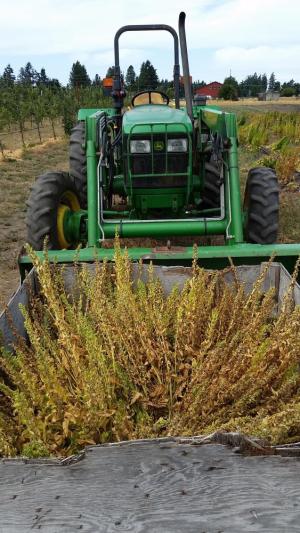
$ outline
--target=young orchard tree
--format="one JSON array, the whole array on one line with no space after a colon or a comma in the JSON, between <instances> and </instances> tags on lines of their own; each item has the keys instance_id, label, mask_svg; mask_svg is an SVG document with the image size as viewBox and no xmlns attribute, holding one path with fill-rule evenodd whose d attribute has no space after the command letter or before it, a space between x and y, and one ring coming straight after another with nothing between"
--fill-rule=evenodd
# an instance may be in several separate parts
<instances>
[{"instance_id":1,"label":"young orchard tree","mask_svg":"<svg viewBox=\"0 0 300 533\"><path fill-rule=\"evenodd\" d=\"M13 122L18 124L20 130L22 141L23 146L25 146L24 129L25 131L25 122L31 118L32 118L32 112L30 95L31 87L27 85L17 84L9 91L9 97L7 101L8 108Z\"/></svg>"},{"instance_id":2,"label":"young orchard tree","mask_svg":"<svg viewBox=\"0 0 300 533\"><path fill-rule=\"evenodd\" d=\"M43 91L39 91L37 88L33 88L30 95L31 103L31 114L37 127L39 139L40 143L42 143L41 128L43 119L45 118L45 102L43 96Z\"/></svg>"},{"instance_id":3,"label":"young orchard tree","mask_svg":"<svg viewBox=\"0 0 300 533\"><path fill-rule=\"evenodd\" d=\"M82 107L79 100L75 103L74 94L74 90L67 88L64 92L62 110L61 108L62 114L62 119L64 131L68 135L70 135L76 120L76 112L78 107ZM80 94L79 97L80 99Z\"/></svg>"},{"instance_id":4,"label":"young orchard tree","mask_svg":"<svg viewBox=\"0 0 300 533\"><path fill-rule=\"evenodd\" d=\"M60 94L47 87L42 91L43 106L45 117L48 118L51 124L54 139L57 139L55 128L55 122L62 114L61 104L63 100Z\"/></svg>"},{"instance_id":5,"label":"young orchard tree","mask_svg":"<svg viewBox=\"0 0 300 533\"><path fill-rule=\"evenodd\" d=\"M2 99L0 99L0 134L5 128L10 127L11 120L11 116L8 108L5 104L4 106L3 103ZM4 153L5 146L0 136L0 151L2 155L3 159L5 159L5 151Z\"/></svg>"}]
</instances>

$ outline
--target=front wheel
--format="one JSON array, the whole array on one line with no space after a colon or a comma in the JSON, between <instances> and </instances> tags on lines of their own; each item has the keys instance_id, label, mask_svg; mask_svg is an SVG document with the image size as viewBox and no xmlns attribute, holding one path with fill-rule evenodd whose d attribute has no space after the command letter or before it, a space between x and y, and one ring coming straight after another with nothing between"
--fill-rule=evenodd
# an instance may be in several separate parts
<instances>
[{"instance_id":1,"label":"front wheel","mask_svg":"<svg viewBox=\"0 0 300 533\"><path fill-rule=\"evenodd\" d=\"M31 192L27 204L27 215L26 219L27 229L27 242L31 245L34 250L42 250L44 245L45 238L48 237L48 249L65 249L75 247L80 243L71 241L67 236L64 227L64 219L67 211L79 211L81 207L79 199L80 195L77 187L74 178L65 172L48 172L38 177L31 188Z\"/></svg>"},{"instance_id":2,"label":"front wheel","mask_svg":"<svg viewBox=\"0 0 300 533\"><path fill-rule=\"evenodd\" d=\"M250 170L247 179L244 204L245 216L245 235L247 242L261 244L273 244L277 240L279 221L279 187L276 174L273 169L265 167L258 167Z\"/></svg>"},{"instance_id":3,"label":"front wheel","mask_svg":"<svg viewBox=\"0 0 300 533\"><path fill-rule=\"evenodd\" d=\"M205 209L219 208L221 201L220 197L221 177L221 172L219 167L211 161L205 163L205 170L204 185L202 193L202 208Z\"/></svg>"},{"instance_id":4,"label":"front wheel","mask_svg":"<svg viewBox=\"0 0 300 533\"><path fill-rule=\"evenodd\" d=\"M84 209L87 205L87 164L86 153L84 148L85 140L85 129L86 129L84 121L81 121L76 124L72 130L70 137L70 147L69 170L71 175L74 179L77 187L80 192L81 200L81 204Z\"/></svg>"}]
</instances>

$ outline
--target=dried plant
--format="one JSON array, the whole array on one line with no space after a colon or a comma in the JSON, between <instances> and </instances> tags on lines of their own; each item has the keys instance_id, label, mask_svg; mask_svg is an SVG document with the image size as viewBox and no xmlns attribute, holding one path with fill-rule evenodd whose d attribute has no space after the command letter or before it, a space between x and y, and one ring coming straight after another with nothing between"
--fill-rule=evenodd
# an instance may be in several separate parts
<instances>
[{"instance_id":1,"label":"dried plant","mask_svg":"<svg viewBox=\"0 0 300 533\"><path fill-rule=\"evenodd\" d=\"M255 114L248 113L243 115L239 121L239 136L242 143L256 149L267 143L273 143L279 139L286 138L291 144L299 144L300 140L300 118L298 113L283 113L276 111L275 112L271 112Z\"/></svg>"},{"instance_id":2,"label":"dried plant","mask_svg":"<svg viewBox=\"0 0 300 533\"><path fill-rule=\"evenodd\" d=\"M207 272L194 264L192 275L181 292L176 287L166 296L150 265L147 282L143 282L140 275L134 282L131 276L132 264L116 241L114 264L74 265L75 279L72 288L64 289L64 271L46 261L41 262L32 254L41 289L40 295L33 299L29 310L23 310L30 343L18 342L15 355L2 352L0 364L4 378L0 387L0 453L4 455L64 455L76 452L85 445L110 441L177 434L205 433L217 428L233 429L270 437L273 442L289 441L300 438L300 387L299 368L300 340L299 335L300 309L291 305L291 287L278 314L274 313L275 306L273 290L262 294L263 273L250 294L246 294L243 285L236 280L230 287L225 281L223 271Z\"/></svg>"}]
</instances>

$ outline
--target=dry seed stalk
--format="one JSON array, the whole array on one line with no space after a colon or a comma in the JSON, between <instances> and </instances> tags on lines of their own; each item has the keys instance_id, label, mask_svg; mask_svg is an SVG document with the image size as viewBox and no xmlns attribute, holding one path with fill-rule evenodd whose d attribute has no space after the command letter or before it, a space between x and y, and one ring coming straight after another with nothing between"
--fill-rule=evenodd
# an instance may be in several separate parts
<instances>
[{"instance_id":1,"label":"dry seed stalk","mask_svg":"<svg viewBox=\"0 0 300 533\"><path fill-rule=\"evenodd\" d=\"M299 439L300 429L299 329L300 323L300 310L290 305L291 288L279 313L275 317L273 291L262 294L263 273L248 296L236 277L232 287L225 284L223 272L208 273L194 264L192 276L181 292L175 288L167 298L150 268L148 282L131 282L131 263L116 241L114 266L95 263L94 272L77 264L73 299L65 292L61 270L46 261L42 263L32 254L41 286L41 295L33 300L31 311L24 311L27 330L31 344L27 348L21 341L16 348L16 357L3 353L0 364L8 379L0 387L0 453L6 455L24 453L31 455L57 454L62 455L76 452L85 444L170 434L206 433L218 428L225 428L268 436L275 442Z\"/></svg>"}]
</instances>

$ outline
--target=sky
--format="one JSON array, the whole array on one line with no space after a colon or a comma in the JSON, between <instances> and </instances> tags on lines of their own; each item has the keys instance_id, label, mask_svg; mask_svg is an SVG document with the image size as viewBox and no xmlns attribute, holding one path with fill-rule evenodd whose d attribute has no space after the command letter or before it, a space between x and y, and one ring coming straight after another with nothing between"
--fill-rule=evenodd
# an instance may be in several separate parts
<instances>
[{"instance_id":1,"label":"sky","mask_svg":"<svg viewBox=\"0 0 300 533\"><path fill-rule=\"evenodd\" d=\"M221 81L231 73L240 81L253 72L270 74L274 71L277 79L283 81L294 80L300 82L300 0L125 0L18 0L0 0L0 74L9 62L16 73L29 60L37 71L44 67L49 77L57 78L63 83L67 83L72 63L77 60L85 65L91 78L97 73L103 78L108 67L113 64L113 38L118 28L124 25L161 23L170 25L177 29L179 11L186 11L186 30L191 74L194 80ZM120 57L121 69L125 72L131 63L138 74L142 61L149 59L157 70L159 77L171 79L173 67L173 50L172 37L168 32L124 33L120 39Z\"/></svg>"}]
</instances>

